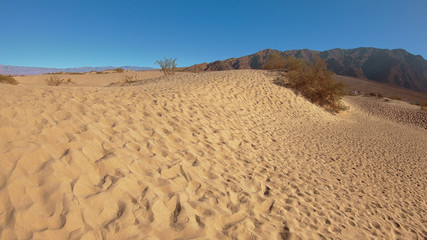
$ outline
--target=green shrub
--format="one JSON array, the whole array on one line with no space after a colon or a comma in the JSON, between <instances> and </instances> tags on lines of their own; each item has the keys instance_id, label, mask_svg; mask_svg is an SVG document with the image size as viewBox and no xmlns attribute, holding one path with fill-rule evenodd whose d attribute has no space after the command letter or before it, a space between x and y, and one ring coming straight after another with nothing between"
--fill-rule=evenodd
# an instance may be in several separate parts
<instances>
[{"instance_id":1,"label":"green shrub","mask_svg":"<svg viewBox=\"0 0 427 240\"><path fill-rule=\"evenodd\" d=\"M0 83L2 83L16 85L18 84L18 81L11 75L4 75L0 74Z\"/></svg>"},{"instance_id":2,"label":"green shrub","mask_svg":"<svg viewBox=\"0 0 427 240\"><path fill-rule=\"evenodd\" d=\"M325 61L316 56L312 63L306 63L300 59L298 59L291 57L286 58L285 67L288 71L287 75L289 83L287 84L312 102L334 112L338 112L346 108L339 102L345 93L345 88L344 84L336 82L333 78L334 73L328 70L327 69L327 65Z\"/></svg>"},{"instance_id":3,"label":"green shrub","mask_svg":"<svg viewBox=\"0 0 427 240\"><path fill-rule=\"evenodd\" d=\"M171 75L175 73L176 67L176 58L172 59L173 58L168 58L164 57L164 60L158 60L154 63L160 66L162 71L165 75Z\"/></svg>"},{"instance_id":4,"label":"green shrub","mask_svg":"<svg viewBox=\"0 0 427 240\"><path fill-rule=\"evenodd\" d=\"M64 81L64 79L62 79L58 76L57 75L53 75L51 76L47 79L45 79L45 80L47 84L47 85L52 86L57 86L61 85Z\"/></svg>"}]
</instances>

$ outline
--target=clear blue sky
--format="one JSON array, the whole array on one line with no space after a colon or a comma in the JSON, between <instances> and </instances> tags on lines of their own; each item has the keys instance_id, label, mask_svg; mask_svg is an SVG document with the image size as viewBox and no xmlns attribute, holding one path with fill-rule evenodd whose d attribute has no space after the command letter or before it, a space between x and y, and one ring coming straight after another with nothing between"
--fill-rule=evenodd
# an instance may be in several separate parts
<instances>
[{"instance_id":1,"label":"clear blue sky","mask_svg":"<svg viewBox=\"0 0 427 240\"><path fill-rule=\"evenodd\" d=\"M165 57L177 57L178 66L187 66L198 63L219 60L251 54L266 48L284 50L308 48L314 50L325 50L335 48L375 47L392 49L401 47L412 53L427 57L427 0L294 0L290 1L248 0L244 1L236 0L174 0L168 1L116 0L0 0L0 64L9 65L47 67L116 66L128 65L154 67L155 60Z\"/></svg>"}]
</instances>

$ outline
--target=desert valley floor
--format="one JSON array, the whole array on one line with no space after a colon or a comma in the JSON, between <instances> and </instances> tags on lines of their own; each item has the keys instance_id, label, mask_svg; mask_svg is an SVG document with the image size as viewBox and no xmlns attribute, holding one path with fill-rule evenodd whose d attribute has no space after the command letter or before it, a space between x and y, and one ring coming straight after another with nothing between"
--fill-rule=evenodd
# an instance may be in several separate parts
<instances>
[{"instance_id":1,"label":"desert valley floor","mask_svg":"<svg viewBox=\"0 0 427 240\"><path fill-rule=\"evenodd\" d=\"M48 86L41 80L47 76L29 76L17 78L22 84L15 86L0 83L0 239L299 239L427 239L427 113L416 106L393 100L388 102L359 96L343 98L349 110L336 115L327 112L287 89L273 84L276 74L264 71L240 70L202 73L181 73L167 77L156 71L139 72L139 79L146 79L126 86L106 86L118 79L119 74L72 76L74 85Z\"/></svg>"}]
</instances>

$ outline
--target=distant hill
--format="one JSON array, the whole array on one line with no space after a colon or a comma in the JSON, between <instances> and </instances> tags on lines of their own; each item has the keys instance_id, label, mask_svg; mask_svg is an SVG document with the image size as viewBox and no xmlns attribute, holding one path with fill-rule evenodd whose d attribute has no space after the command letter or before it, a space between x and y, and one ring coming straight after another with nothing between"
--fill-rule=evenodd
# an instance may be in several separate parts
<instances>
[{"instance_id":1,"label":"distant hill","mask_svg":"<svg viewBox=\"0 0 427 240\"><path fill-rule=\"evenodd\" d=\"M414 55L402 49L396 49L392 50L373 48L357 48L355 49L333 49L321 52L307 49L282 51L267 49L263 50L251 55L219 61L194 65L185 69L185 71L212 71L238 69L261 69L269 55L274 52L278 52L285 56L292 56L303 59L310 62L317 53L322 58L326 60L329 69L339 75L363 78L423 92L427 93L427 62L421 55Z\"/></svg>"},{"instance_id":2,"label":"distant hill","mask_svg":"<svg viewBox=\"0 0 427 240\"><path fill-rule=\"evenodd\" d=\"M53 68L31 67L16 66L4 65L0 65L0 74L23 75L35 75L47 73L60 72L69 72L76 73L96 71L102 71L110 69L114 69L119 68L113 66L95 67L90 67L68 68ZM122 66L123 69L137 71L150 70L154 68L146 67L126 66Z\"/></svg>"}]
</instances>

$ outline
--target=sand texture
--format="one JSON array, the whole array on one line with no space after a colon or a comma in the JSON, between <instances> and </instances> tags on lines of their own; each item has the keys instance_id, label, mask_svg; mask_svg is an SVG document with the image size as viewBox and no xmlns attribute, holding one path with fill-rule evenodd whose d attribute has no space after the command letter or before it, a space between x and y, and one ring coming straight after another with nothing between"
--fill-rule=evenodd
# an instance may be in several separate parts
<instances>
[{"instance_id":1,"label":"sand texture","mask_svg":"<svg viewBox=\"0 0 427 240\"><path fill-rule=\"evenodd\" d=\"M53 87L31 77L22 77L18 86L0 84L0 239L298 239L427 239L427 145L426 112L394 100L389 102L360 97L346 97L344 102L351 107L344 113L333 115L312 104L289 89L273 84L275 73L251 70L200 73L181 73L173 76L159 77L158 73L139 73L144 80L129 86L105 87L116 80L107 75L93 75L97 81L75 80L76 84Z\"/></svg>"}]
</instances>

